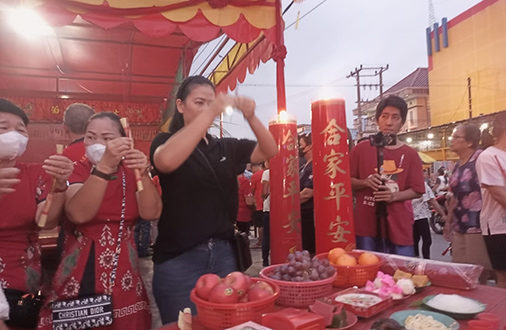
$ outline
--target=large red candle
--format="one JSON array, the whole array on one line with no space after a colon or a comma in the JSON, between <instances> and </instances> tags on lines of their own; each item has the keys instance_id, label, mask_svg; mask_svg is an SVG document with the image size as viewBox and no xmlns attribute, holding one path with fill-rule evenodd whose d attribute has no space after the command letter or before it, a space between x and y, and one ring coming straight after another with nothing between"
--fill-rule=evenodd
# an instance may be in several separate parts
<instances>
[{"instance_id":1,"label":"large red candle","mask_svg":"<svg viewBox=\"0 0 506 330\"><path fill-rule=\"evenodd\" d=\"M288 254L302 249L300 229L300 211L298 159L298 142L296 122L295 119L286 119L287 113L281 113L277 118L269 123L269 129L278 144L279 152L276 156L269 161L270 169L270 235L271 257L271 264L284 263Z\"/></svg>"},{"instance_id":2,"label":"large red candle","mask_svg":"<svg viewBox=\"0 0 506 330\"><path fill-rule=\"evenodd\" d=\"M314 206L316 241L316 253L328 252L332 248L339 247L350 249L355 248L355 238L353 216L353 199L351 185L348 137L346 125L345 103L343 99L335 99L331 100L321 100L313 102L311 106L312 110L313 175L314 191Z\"/></svg>"}]
</instances>

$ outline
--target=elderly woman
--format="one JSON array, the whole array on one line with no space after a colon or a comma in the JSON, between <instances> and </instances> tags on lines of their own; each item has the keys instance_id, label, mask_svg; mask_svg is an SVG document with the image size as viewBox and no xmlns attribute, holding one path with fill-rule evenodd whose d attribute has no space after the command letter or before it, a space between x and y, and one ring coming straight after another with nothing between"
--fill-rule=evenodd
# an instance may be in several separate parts
<instances>
[{"instance_id":1,"label":"elderly woman","mask_svg":"<svg viewBox=\"0 0 506 330\"><path fill-rule=\"evenodd\" d=\"M479 144L481 133L478 127L474 125L468 124L457 126L453 133L450 149L458 155L459 159L454 168L450 182L450 189L453 195L450 204L445 226L445 237L449 239L450 227L453 232L451 239L452 243L452 262L475 264L481 265L490 270L491 266L480 226L480 213L482 206L480 187L476 170L476 161L482 150L477 149Z\"/></svg>"},{"instance_id":2,"label":"elderly woman","mask_svg":"<svg viewBox=\"0 0 506 330\"><path fill-rule=\"evenodd\" d=\"M40 228L37 224L46 202L46 198L54 183L54 191L52 204L44 228L49 229L55 227L59 220L65 199L65 192L67 188L67 180L73 170L73 164L67 157L57 155L51 156L42 165L21 163L18 159L25 151L29 139L27 127L29 121L27 115L16 105L4 99L0 99L0 208L1 212L0 221L0 283L9 299L16 299L28 293L36 294L41 288L41 273L40 248L38 237ZM7 323L14 329L14 325L24 321L11 318Z\"/></svg>"},{"instance_id":3,"label":"elderly woman","mask_svg":"<svg viewBox=\"0 0 506 330\"><path fill-rule=\"evenodd\" d=\"M192 312L196 313L195 306L189 298L190 292L200 276L206 273L215 273L222 277L237 269L235 254L231 244L234 232L233 226L237 216L238 198L238 188L236 170L239 165L251 162L260 162L277 154L277 146L273 137L255 115L255 102L248 98L216 95L214 86L210 80L200 76L192 76L183 81L178 91L176 103L177 107L168 133L161 133L153 141L151 147L151 160L160 177L164 208L159 224L159 234L154 251L154 264L153 291L164 324L177 320L178 312L186 307L192 307ZM259 142L229 138L217 139L206 133L214 119L222 113L228 105L240 110Z\"/></svg>"},{"instance_id":4,"label":"elderly woman","mask_svg":"<svg viewBox=\"0 0 506 330\"><path fill-rule=\"evenodd\" d=\"M506 288L506 178L506 110L495 117L492 126L492 134L494 138L494 145L486 149L479 157L476 164L478 176L481 184L481 190L483 198L483 206L481 214L481 227L484 237L489 257L497 278L497 287Z\"/></svg>"},{"instance_id":5,"label":"elderly woman","mask_svg":"<svg viewBox=\"0 0 506 330\"><path fill-rule=\"evenodd\" d=\"M68 218L75 226L75 231L66 234L61 262L53 280L54 290L51 301L62 301L102 294L112 295L112 308L115 315L111 325L98 327L97 329L149 329L151 325L150 307L139 269L137 253L134 240L134 227L136 219L155 220L159 218L161 211L161 199L149 175L147 157L141 152L132 148L132 140L126 137L118 116L110 112L94 114L88 123L84 139L86 158L77 164L74 173L69 179L70 185L67 194L66 211ZM51 329L53 320L46 312L40 323L46 329ZM133 170L139 170L144 189L136 192L136 178ZM65 321L59 320L63 324L62 329L66 329L73 320Z\"/></svg>"}]
</instances>

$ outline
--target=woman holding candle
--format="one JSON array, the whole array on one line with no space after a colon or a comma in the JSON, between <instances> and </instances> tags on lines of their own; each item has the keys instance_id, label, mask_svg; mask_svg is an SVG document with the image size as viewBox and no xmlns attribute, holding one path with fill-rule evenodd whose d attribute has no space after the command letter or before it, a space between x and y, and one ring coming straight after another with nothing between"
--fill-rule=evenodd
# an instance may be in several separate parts
<instances>
[{"instance_id":1,"label":"woman holding candle","mask_svg":"<svg viewBox=\"0 0 506 330\"><path fill-rule=\"evenodd\" d=\"M151 160L159 175L162 190L163 210L159 225L159 233L154 250L154 266L153 291L164 324L177 320L178 312L186 307L191 307L193 313L197 312L190 298L190 292L200 276L206 273L215 273L222 277L237 269L236 256L231 244L233 236L233 225L237 216L238 192L236 169L241 164L252 162L260 162L277 154L277 146L273 137L255 115L255 102L248 98L216 95L214 86L210 80L200 76L192 76L182 82L177 94L176 109L168 133L161 133L154 140L151 146ZM234 107L241 111L259 142L229 138L217 139L206 132L214 120L228 106Z\"/></svg>"},{"instance_id":2,"label":"woman holding candle","mask_svg":"<svg viewBox=\"0 0 506 330\"><path fill-rule=\"evenodd\" d=\"M93 295L106 294L112 295L112 306L115 312L112 325L99 329L149 329L151 324L150 308L138 265L137 253L133 236L135 221L139 216L146 220L157 220L161 212L161 199L149 175L147 157L141 152L132 148L132 139L126 137L118 116L110 112L104 112L93 115L87 126L84 141L87 158L77 163L74 173L70 178L70 186L67 192L66 212L69 220L76 226L72 233L67 233L64 243L64 253L53 281L54 291L50 301L69 300ZM138 193L134 171L139 169L144 189ZM51 317L47 313L40 323L44 328L52 329Z\"/></svg>"},{"instance_id":3,"label":"woman holding candle","mask_svg":"<svg viewBox=\"0 0 506 330\"><path fill-rule=\"evenodd\" d=\"M18 290L21 296L27 293L36 294L41 288L41 274L40 247L38 239L39 229L37 223L45 204L49 192L53 188L53 198L44 229L52 229L58 224L65 199L65 192L67 188L67 180L73 170L73 163L67 158L60 155L50 156L43 165L22 163L18 161L25 151L29 138L27 128L29 120L26 114L14 104L4 99L0 99L0 208L1 212L0 221L0 285L5 289L7 297L15 297L15 292L8 290ZM10 320L10 324L16 320Z\"/></svg>"}]
</instances>

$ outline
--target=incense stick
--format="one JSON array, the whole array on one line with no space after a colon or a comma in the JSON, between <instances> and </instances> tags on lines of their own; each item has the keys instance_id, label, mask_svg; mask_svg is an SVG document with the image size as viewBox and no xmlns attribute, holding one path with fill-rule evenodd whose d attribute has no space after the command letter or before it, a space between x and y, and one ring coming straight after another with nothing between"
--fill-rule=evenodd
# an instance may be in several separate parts
<instances>
[{"instance_id":1,"label":"incense stick","mask_svg":"<svg viewBox=\"0 0 506 330\"><path fill-rule=\"evenodd\" d=\"M132 135L132 132L128 122L128 118L124 117L120 119L121 124L127 136L128 137L132 139L131 149L132 148L133 150L134 146ZM137 191L140 192L144 189L142 181L141 174L139 169L134 169L134 172L136 180L137 187Z\"/></svg>"},{"instance_id":2,"label":"incense stick","mask_svg":"<svg viewBox=\"0 0 506 330\"><path fill-rule=\"evenodd\" d=\"M53 177L52 185L50 191L47 196L45 204L42 210L39 218L38 225L41 228L45 227L50 209L52 204L55 191L56 180L58 179L54 178ZM57 143L56 148L56 154L60 156L63 152L63 145Z\"/></svg>"}]
</instances>

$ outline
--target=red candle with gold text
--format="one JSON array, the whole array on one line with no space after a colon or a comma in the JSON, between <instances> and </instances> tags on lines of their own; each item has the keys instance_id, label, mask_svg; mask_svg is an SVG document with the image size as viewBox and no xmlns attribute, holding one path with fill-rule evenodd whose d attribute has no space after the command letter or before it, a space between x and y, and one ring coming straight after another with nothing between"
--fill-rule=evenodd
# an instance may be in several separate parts
<instances>
[{"instance_id":1,"label":"red candle with gold text","mask_svg":"<svg viewBox=\"0 0 506 330\"><path fill-rule=\"evenodd\" d=\"M269 122L269 129L278 144L279 152L276 156L269 161L270 169L270 232L271 264L285 263L288 254L302 250L300 223L299 173L298 170L298 144L296 120L285 112L281 112L275 119Z\"/></svg>"},{"instance_id":2,"label":"red candle with gold text","mask_svg":"<svg viewBox=\"0 0 506 330\"><path fill-rule=\"evenodd\" d=\"M311 106L312 114L313 171L315 228L316 238L316 253L327 252L333 248L338 247L346 249L351 249L355 247L355 237L353 215L353 199L351 185L348 138L346 124L345 103L344 99L334 99L330 100L320 100L313 102Z\"/></svg>"}]
</instances>

